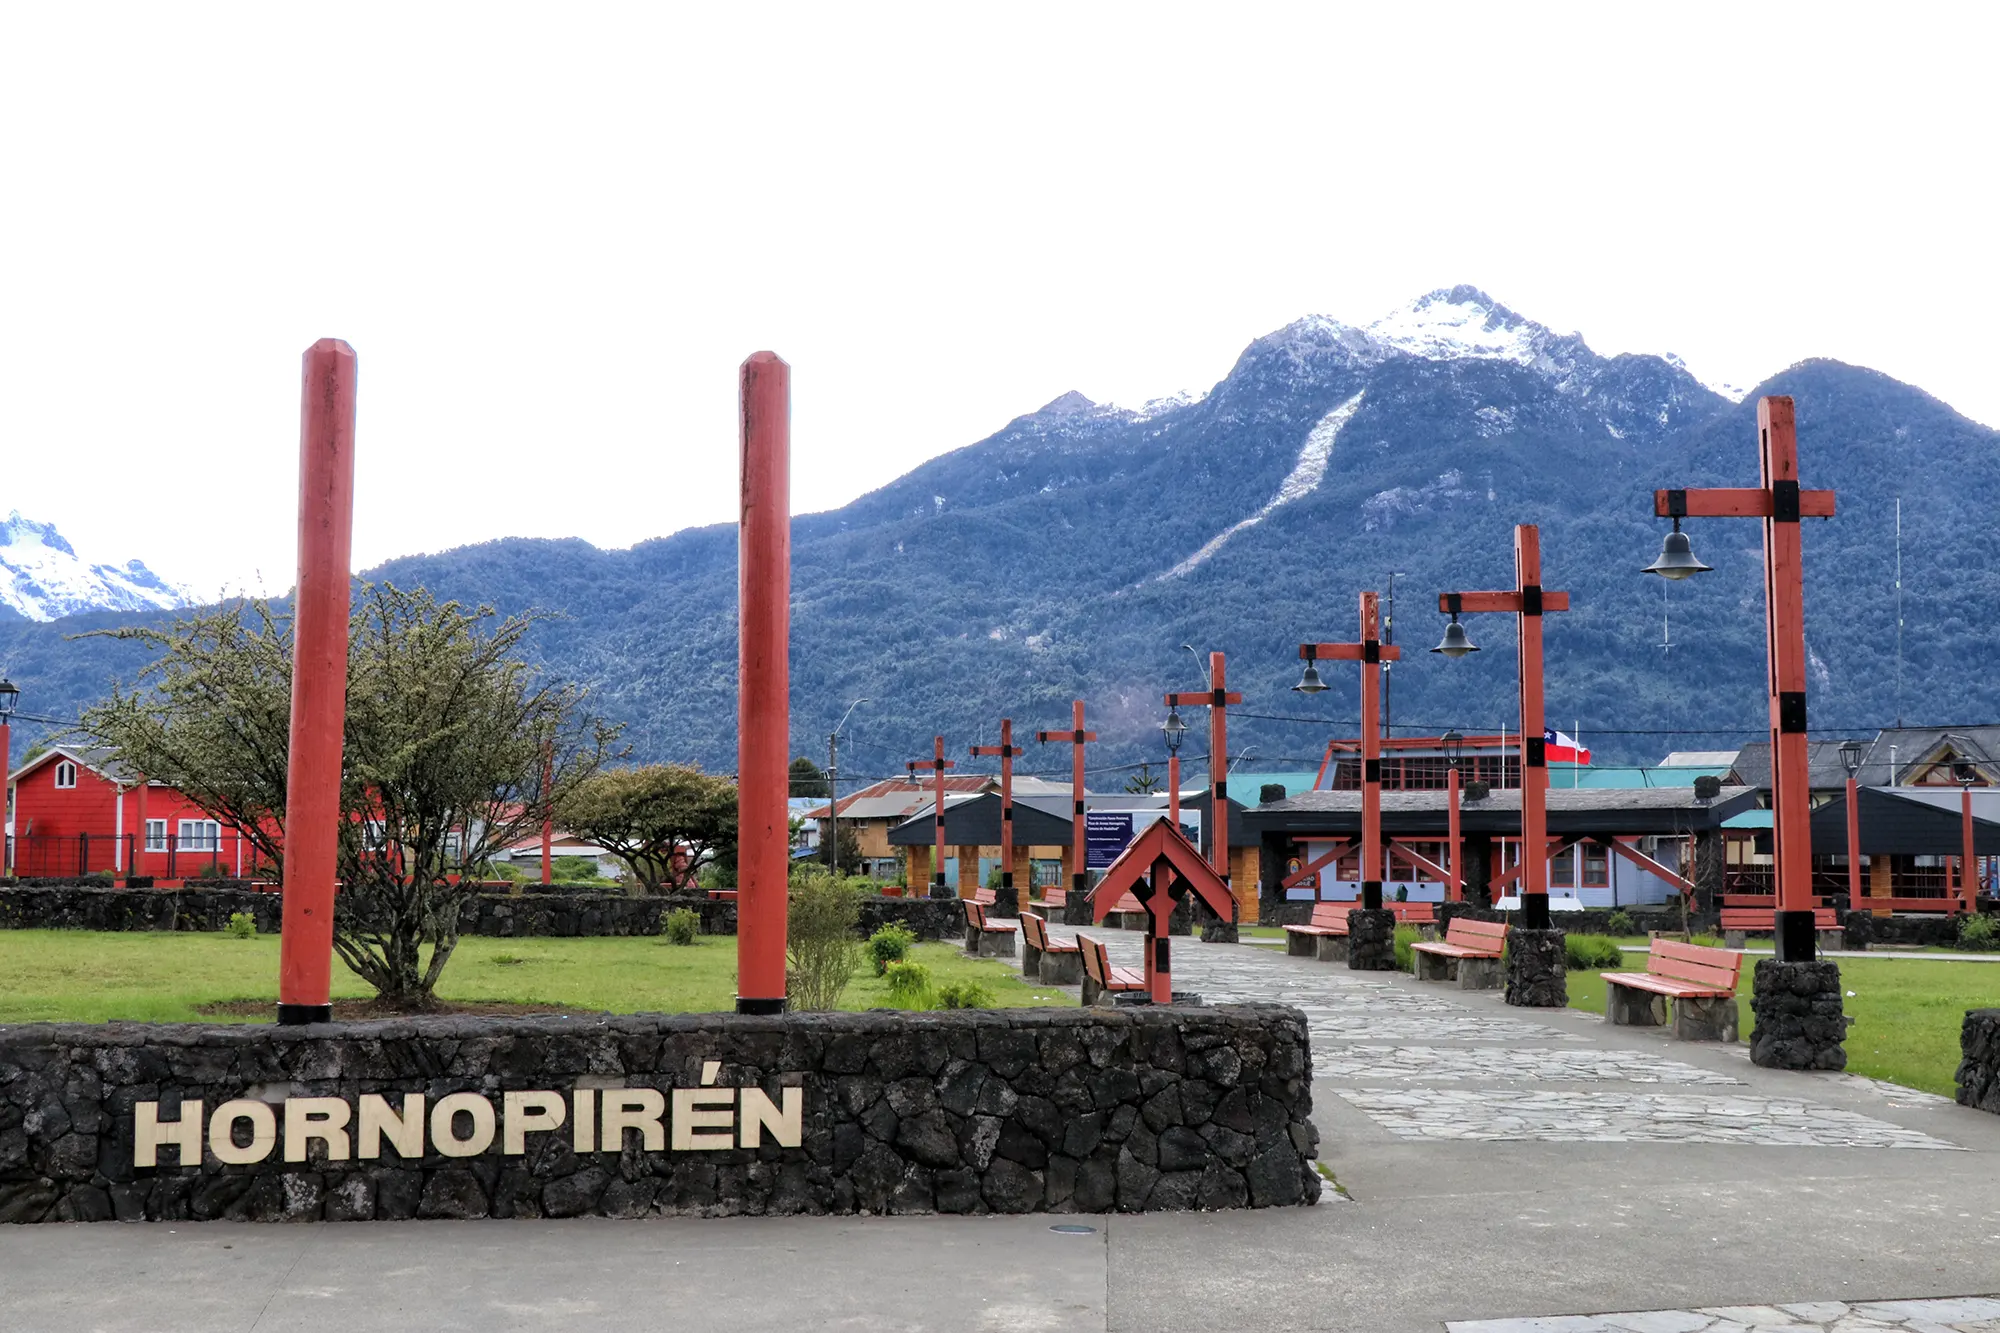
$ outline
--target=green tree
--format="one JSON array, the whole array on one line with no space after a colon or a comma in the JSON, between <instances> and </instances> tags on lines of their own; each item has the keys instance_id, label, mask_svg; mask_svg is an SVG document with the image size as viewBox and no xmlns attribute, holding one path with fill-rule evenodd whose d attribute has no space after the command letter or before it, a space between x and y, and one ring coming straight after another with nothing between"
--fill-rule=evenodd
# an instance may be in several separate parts
<instances>
[{"instance_id":1,"label":"green tree","mask_svg":"<svg viewBox=\"0 0 2000 1333\"><path fill-rule=\"evenodd\" d=\"M809 757L801 756L793 759L789 766L790 785L788 794L794 798L826 799L829 795L829 785L824 771Z\"/></svg>"},{"instance_id":2,"label":"green tree","mask_svg":"<svg viewBox=\"0 0 2000 1333\"><path fill-rule=\"evenodd\" d=\"M435 1007L435 986L456 947L462 903L477 890L478 868L540 827L546 811L603 764L617 731L585 713L580 688L546 681L521 658L522 641L537 619L474 609L385 583L358 585L351 624L336 874L344 884L335 904L334 949L391 1007L415 1012ZM83 709L77 731L110 749L129 767L181 790L200 806L242 830L264 859L282 872L290 731L292 626L289 614L255 599L194 613L167 626L106 632L157 650L133 689ZM554 764L543 781L544 747L553 747Z\"/></svg>"},{"instance_id":3,"label":"green tree","mask_svg":"<svg viewBox=\"0 0 2000 1333\"><path fill-rule=\"evenodd\" d=\"M1128 793L1141 794L1152 794L1160 790L1162 785L1160 780L1152 773L1149 762L1141 765L1140 769L1126 780L1125 789Z\"/></svg>"},{"instance_id":4,"label":"green tree","mask_svg":"<svg viewBox=\"0 0 2000 1333\"><path fill-rule=\"evenodd\" d=\"M566 829L606 849L624 861L647 893L682 889L694 884L706 863L733 864L737 832L737 790L734 782L687 765L651 765L598 772L575 786L558 802L556 818Z\"/></svg>"}]
</instances>

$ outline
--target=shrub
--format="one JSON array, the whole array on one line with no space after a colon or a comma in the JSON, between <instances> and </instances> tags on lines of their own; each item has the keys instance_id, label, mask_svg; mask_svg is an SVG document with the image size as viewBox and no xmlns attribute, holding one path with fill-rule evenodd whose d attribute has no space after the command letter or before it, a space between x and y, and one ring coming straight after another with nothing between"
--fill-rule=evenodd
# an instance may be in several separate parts
<instances>
[{"instance_id":1,"label":"shrub","mask_svg":"<svg viewBox=\"0 0 2000 1333\"><path fill-rule=\"evenodd\" d=\"M1961 918L1958 934L1958 941L1961 947L1973 950L1990 950L2000 943L2000 923L1990 916L1981 913Z\"/></svg>"},{"instance_id":2,"label":"shrub","mask_svg":"<svg viewBox=\"0 0 2000 1333\"><path fill-rule=\"evenodd\" d=\"M1414 968L1412 945L1420 938L1419 927L1400 924L1395 927L1393 942L1394 955L1397 969L1407 972L1413 972Z\"/></svg>"},{"instance_id":3,"label":"shrub","mask_svg":"<svg viewBox=\"0 0 2000 1333\"><path fill-rule=\"evenodd\" d=\"M836 1008L858 962L860 944L852 936L860 915L860 901L854 890L817 865L795 867L789 884L787 971L787 994L790 1007L798 1011L829 1011Z\"/></svg>"},{"instance_id":4,"label":"shrub","mask_svg":"<svg viewBox=\"0 0 2000 1333\"><path fill-rule=\"evenodd\" d=\"M224 933L232 939L254 939L258 932L254 916L247 912L236 912L229 917Z\"/></svg>"},{"instance_id":5,"label":"shrub","mask_svg":"<svg viewBox=\"0 0 2000 1333\"><path fill-rule=\"evenodd\" d=\"M1571 933L1565 937L1568 970L1576 971L1595 971L1622 966L1624 955L1614 940L1607 936Z\"/></svg>"},{"instance_id":6,"label":"shrub","mask_svg":"<svg viewBox=\"0 0 2000 1333\"><path fill-rule=\"evenodd\" d=\"M905 961L910 949L917 942L914 933L901 924L892 923L876 931L867 941L867 948L873 964L875 975L882 977L890 964Z\"/></svg>"},{"instance_id":7,"label":"shrub","mask_svg":"<svg viewBox=\"0 0 2000 1333\"><path fill-rule=\"evenodd\" d=\"M1637 923L1629 913L1621 909L1612 911L1607 922L1610 933L1617 936L1632 936L1640 933Z\"/></svg>"},{"instance_id":8,"label":"shrub","mask_svg":"<svg viewBox=\"0 0 2000 1333\"><path fill-rule=\"evenodd\" d=\"M909 961L895 961L887 964L884 970L888 985L889 999L894 1006L904 1008L930 1008L930 992L932 977L930 970L922 964Z\"/></svg>"},{"instance_id":9,"label":"shrub","mask_svg":"<svg viewBox=\"0 0 2000 1333\"><path fill-rule=\"evenodd\" d=\"M661 931L668 944L679 946L690 946L695 943L700 932L700 915L694 908L680 907L663 912L660 919Z\"/></svg>"},{"instance_id":10,"label":"shrub","mask_svg":"<svg viewBox=\"0 0 2000 1333\"><path fill-rule=\"evenodd\" d=\"M983 1009L993 1007L995 997L985 987L973 982L948 983L936 992L936 1007L949 1010L960 1009Z\"/></svg>"}]
</instances>

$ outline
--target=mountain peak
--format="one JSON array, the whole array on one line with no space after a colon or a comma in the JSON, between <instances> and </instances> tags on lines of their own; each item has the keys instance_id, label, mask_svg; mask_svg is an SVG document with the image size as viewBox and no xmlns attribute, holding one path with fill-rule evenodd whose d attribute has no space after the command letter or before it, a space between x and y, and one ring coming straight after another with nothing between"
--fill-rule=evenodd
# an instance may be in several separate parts
<instances>
[{"instance_id":1,"label":"mountain peak","mask_svg":"<svg viewBox=\"0 0 2000 1333\"><path fill-rule=\"evenodd\" d=\"M0 604L31 620L45 621L80 612L98 610L143 612L178 608L190 600L185 591L166 582L136 559L121 565L86 564L53 524L39 522L12 511L0 529Z\"/></svg>"},{"instance_id":2,"label":"mountain peak","mask_svg":"<svg viewBox=\"0 0 2000 1333\"><path fill-rule=\"evenodd\" d=\"M1366 333L1389 348L1432 359L1500 359L1531 367L1548 361L1558 347L1569 354L1561 360L1575 360L1575 352L1587 350L1575 335L1560 335L1501 304L1477 287L1462 285L1432 290L1368 325Z\"/></svg>"},{"instance_id":3,"label":"mountain peak","mask_svg":"<svg viewBox=\"0 0 2000 1333\"><path fill-rule=\"evenodd\" d=\"M1032 416L1069 416L1085 414L1097 410L1098 404L1074 389L1059 396L1035 411Z\"/></svg>"}]
</instances>

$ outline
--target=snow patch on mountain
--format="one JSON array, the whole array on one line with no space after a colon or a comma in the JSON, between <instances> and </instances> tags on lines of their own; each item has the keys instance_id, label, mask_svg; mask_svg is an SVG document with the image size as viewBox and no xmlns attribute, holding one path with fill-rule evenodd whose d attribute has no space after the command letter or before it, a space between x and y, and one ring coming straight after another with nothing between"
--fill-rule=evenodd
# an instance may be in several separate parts
<instances>
[{"instance_id":1,"label":"snow patch on mountain","mask_svg":"<svg viewBox=\"0 0 2000 1333\"><path fill-rule=\"evenodd\" d=\"M136 559L123 565L87 564L53 525L36 522L13 511L0 529L0 603L30 619L43 622L83 611L102 610L141 612L179 608L193 601L188 591L165 581Z\"/></svg>"},{"instance_id":2,"label":"snow patch on mountain","mask_svg":"<svg viewBox=\"0 0 2000 1333\"><path fill-rule=\"evenodd\" d=\"M1357 393L1322 417L1309 433L1293 468L1281 482L1274 496L1255 514L1232 525L1207 542L1196 552L1156 578L1157 581L1184 576L1211 558L1235 535L1262 522L1279 509L1312 494L1323 481L1337 437L1359 408L1365 394Z\"/></svg>"},{"instance_id":3,"label":"snow patch on mountain","mask_svg":"<svg viewBox=\"0 0 2000 1333\"><path fill-rule=\"evenodd\" d=\"M1365 333L1384 349L1437 361L1480 359L1512 362L1551 377L1564 389L1583 362L1596 360L1579 335L1558 333L1507 308L1477 288L1463 285L1429 292L1368 325Z\"/></svg>"}]
</instances>

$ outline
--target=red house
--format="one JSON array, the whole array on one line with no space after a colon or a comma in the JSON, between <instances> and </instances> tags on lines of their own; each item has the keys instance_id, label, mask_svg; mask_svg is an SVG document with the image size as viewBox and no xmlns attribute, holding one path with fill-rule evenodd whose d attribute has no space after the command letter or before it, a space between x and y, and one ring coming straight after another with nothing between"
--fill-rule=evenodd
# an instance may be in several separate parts
<instances>
[{"instance_id":1,"label":"red house","mask_svg":"<svg viewBox=\"0 0 2000 1333\"><path fill-rule=\"evenodd\" d=\"M9 777L10 833L8 862L18 877L64 877L93 874L152 876L160 880L245 877L253 873L260 859L253 844L234 826L201 808L176 789L157 782L142 782L107 751L80 747L53 747L23 765Z\"/></svg>"}]
</instances>

